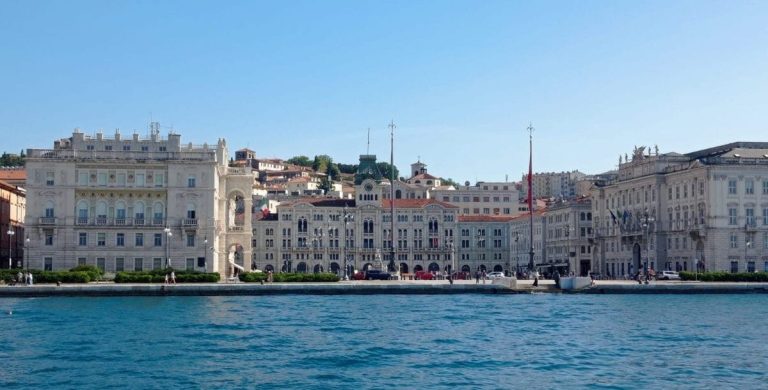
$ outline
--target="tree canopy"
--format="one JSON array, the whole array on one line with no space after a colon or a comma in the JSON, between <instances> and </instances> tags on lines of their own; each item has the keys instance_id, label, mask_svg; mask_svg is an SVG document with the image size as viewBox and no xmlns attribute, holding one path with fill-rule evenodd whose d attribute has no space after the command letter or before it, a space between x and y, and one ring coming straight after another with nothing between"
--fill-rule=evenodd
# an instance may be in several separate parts
<instances>
[{"instance_id":1,"label":"tree canopy","mask_svg":"<svg viewBox=\"0 0 768 390\"><path fill-rule=\"evenodd\" d=\"M9 167L24 166L25 162L25 154L23 149L19 155L6 153L5 151L0 157L0 166Z\"/></svg>"}]
</instances>

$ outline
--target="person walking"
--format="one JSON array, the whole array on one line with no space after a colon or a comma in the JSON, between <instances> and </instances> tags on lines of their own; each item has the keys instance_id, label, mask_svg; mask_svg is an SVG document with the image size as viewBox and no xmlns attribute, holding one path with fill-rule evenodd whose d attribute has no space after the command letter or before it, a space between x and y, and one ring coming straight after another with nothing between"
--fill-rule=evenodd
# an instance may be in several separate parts
<instances>
[{"instance_id":1,"label":"person walking","mask_svg":"<svg viewBox=\"0 0 768 390\"><path fill-rule=\"evenodd\" d=\"M175 272L173 271L171 271L170 278L171 284L176 284L176 279Z\"/></svg>"},{"instance_id":2,"label":"person walking","mask_svg":"<svg viewBox=\"0 0 768 390\"><path fill-rule=\"evenodd\" d=\"M169 276L166 272L164 279L164 284L168 285L169 283Z\"/></svg>"},{"instance_id":3,"label":"person walking","mask_svg":"<svg viewBox=\"0 0 768 390\"><path fill-rule=\"evenodd\" d=\"M480 275L480 271L478 269L475 273L476 284L479 284Z\"/></svg>"},{"instance_id":4,"label":"person walking","mask_svg":"<svg viewBox=\"0 0 768 390\"><path fill-rule=\"evenodd\" d=\"M32 286L33 284L33 275L30 271L28 274L28 285Z\"/></svg>"}]
</instances>

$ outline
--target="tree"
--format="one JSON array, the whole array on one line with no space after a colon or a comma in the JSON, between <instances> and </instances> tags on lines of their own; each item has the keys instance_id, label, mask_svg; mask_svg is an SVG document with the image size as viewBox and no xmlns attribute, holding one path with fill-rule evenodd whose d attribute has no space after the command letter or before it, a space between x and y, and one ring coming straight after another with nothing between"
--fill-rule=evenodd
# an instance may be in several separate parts
<instances>
[{"instance_id":1,"label":"tree","mask_svg":"<svg viewBox=\"0 0 768 390\"><path fill-rule=\"evenodd\" d=\"M313 163L307 156L301 155L300 156L296 156L286 160L287 163L306 167L312 167Z\"/></svg>"},{"instance_id":2,"label":"tree","mask_svg":"<svg viewBox=\"0 0 768 390\"><path fill-rule=\"evenodd\" d=\"M377 166L383 177L389 179L392 177L391 174L392 170L390 169L391 165L389 163L385 162L379 162L378 161ZM394 176L398 178L398 170L395 165L394 168Z\"/></svg>"},{"instance_id":3,"label":"tree","mask_svg":"<svg viewBox=\"0 0 768 390\"><path fill-rule=\"evenodd\" d=\"M22 150L22 155L10 154L6 153L8 152L3 152L2 156L0 156L0 166L11 167L20 166L24 166L25 162L25 157Z\"/></svg>"},{"instance_id":4,"label":"tree","mask_svg":"<svg viewBox=\"0 0 768 390\"><path fill-rule=\"evenodd\" d=\"M458 187L458 183L457 183L450 178L444 179L446 178L441 178L442 182L442 185L447 186L451 186Z\"/></svg>"},{"instance_id":5,"label":"tree","mask_svg":"<svg viewBox=\"0 0 768 390\"><path fill-rule=\"evenodd\" d=\"M338 163L337 166L340 172L346 174L354 174L357 172L358 166L357 164L344 164Z\"/></svg>"}]
</instances>

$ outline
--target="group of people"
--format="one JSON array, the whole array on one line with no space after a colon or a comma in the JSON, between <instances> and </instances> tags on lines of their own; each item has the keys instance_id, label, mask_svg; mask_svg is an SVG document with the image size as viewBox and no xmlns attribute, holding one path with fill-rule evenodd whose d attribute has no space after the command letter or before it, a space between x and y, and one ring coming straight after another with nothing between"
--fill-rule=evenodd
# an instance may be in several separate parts
<instances>
[{"instance_id":1,"label":"group of people","mask_svg":"<svg viewBox=\"0 0 768 390\"><path fill-rule=\"evenodd\" d=\"M11 285L22 284L29 285L33 285L33 282L34 278L32 273L30 272L23 272L19 271L15 278L11 280Z\"/></svg>"},{"instance_id":2,"label":"group of people","mask_svg":"<svg viewBox=\"0 0 768 390\"><path fill-rule=\"evenodd\" d=\"M165 284L176 284L176 279L175 272L171 270L170 274L166 274L165 277Z\"/></svg>"}]
</instances>

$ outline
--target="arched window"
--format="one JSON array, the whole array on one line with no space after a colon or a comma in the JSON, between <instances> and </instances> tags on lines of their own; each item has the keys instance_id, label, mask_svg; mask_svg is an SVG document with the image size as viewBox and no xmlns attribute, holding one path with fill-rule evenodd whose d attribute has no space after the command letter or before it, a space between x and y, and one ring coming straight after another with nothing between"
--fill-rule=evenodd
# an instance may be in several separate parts
<instances>
[{"instance_id":1,"label":"arched window","mask_svg":"<svg viewBox=\"0 0 768 390\"><path fill-rule=\"evenodd\" d=\"M161 202L155 202L153 206L153 223L157 225L161 225L163 224L164 212L164 204Z\"/></svg>"},{"instance_id":2,"label":"arched window","mask_svg":"<svg viewBox=\"0 0 768 390\"><path fill-rule=\"evenodd\" d=\"M134 208L134 217L137 223L142 224L143 224L145 217L145 206L143 202L139 201L135 203Z\"/></svg>"},{"instance_id":3,"label":"arched window","mask_svg":"<svg viewBox=\"0 0 768 390\"><path fill-rule=\"evenodd\" d=\"M106 218L107 216L107 203L104 201L100 201L97 203L96 212L96 217L99 218Z\"/></svg>"},{"instance_id":4,"label":"arched window","mask_svg":"<svg viewBox=\"0 0 768 390\"><path fill-rule=\"evenodd\" d=\"M54 205L53 201L48 201L46 204L45 213L45 217L48 218L52 218L55 216L54 209Z\"/></svg>"},{"instance_id":5,"label":"arched window","mask_svg":"<svg viewBox=\"0 0 768 390\"><path fill-rule=\"evenodd\" d=\"M82 200L78 202L77 211L78 224L87 224L88 222L89 208L88 202L84 201L86 200Z\"/></svg>"},{"instance_id":6,"label":"arched window","mask_svg":"<svg viewBox=\"0 0 768 390\"><path fill-rule=\"evenodd\" d=\"M402 191L399 189L395 191L395 198L397 199L401 199L402 197Z\"/></svg>"},{"instance_id":7,"label":"arched window","mask_svg":"<svg viewBox=\"0 0 768 390\"><path fill-rule=\"evenodd\" d=\"M124 223L126 218L126 205L124 201L117 201L116 204L115 209L115 213L116 223L121 224L119 223Z\"/></svg>"},{"instance_id":8,"label":"arched window","mask_svg":"<svg viewBox=\"0 0 768 390\"><path fill-rule=\"evenodd\" d=\"M300 217L298 221L298 226L297 224L298 232L300 233L304 232L305 234L307 231L307 221L305 217Z\"/></svg>"}]
</instances>

